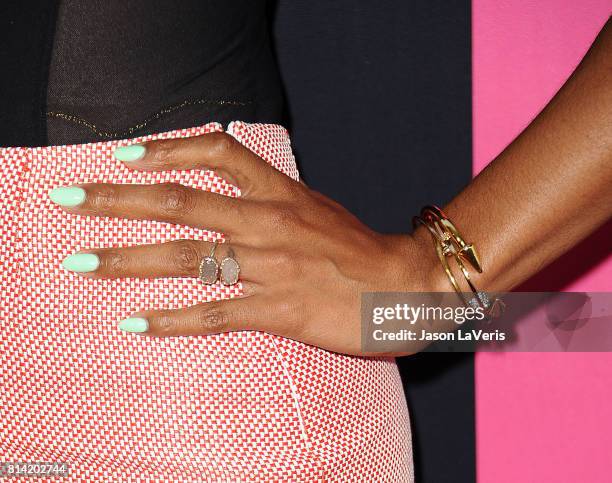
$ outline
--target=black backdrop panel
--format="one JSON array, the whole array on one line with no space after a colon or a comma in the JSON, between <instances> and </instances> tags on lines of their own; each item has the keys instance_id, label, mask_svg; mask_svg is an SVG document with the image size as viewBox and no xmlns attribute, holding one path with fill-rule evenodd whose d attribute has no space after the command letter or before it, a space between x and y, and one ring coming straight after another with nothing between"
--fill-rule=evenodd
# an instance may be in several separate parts
<instances>
[{"instance_id":1,"label":"black backdrop panel","mask_svg":"<svg viewBox=\"0 0 612 483\"><path fill-rule=\"evenodd\" d=\"M288 117L301 171L307 183L345 205L373 228L388 232L409 231L411 217L424 203L444 204L471 179L471 113L470 4L466 1L455 2L424 0L373 2L351 0L298 2L281 0L276 7L275 34L278 54L289 107ZM411 412L417 482L471 482L475 480L475 442L473 357L469 355L439 354L423 354L399 360Z\"/></svg>"},{"instance_id":2,"label":"black backdrop panel","mask_svg":"<svg viewBox=\"0 0 612 483\"><path fill-rule=\"evenodd\" d=\"M0 94L2 101L0 112L0 146L33 146L46 144L47 138L45 109L49 59L50 59L57 3L46 0L1 0L0 6Z\"/></svg>"}]
</instances>

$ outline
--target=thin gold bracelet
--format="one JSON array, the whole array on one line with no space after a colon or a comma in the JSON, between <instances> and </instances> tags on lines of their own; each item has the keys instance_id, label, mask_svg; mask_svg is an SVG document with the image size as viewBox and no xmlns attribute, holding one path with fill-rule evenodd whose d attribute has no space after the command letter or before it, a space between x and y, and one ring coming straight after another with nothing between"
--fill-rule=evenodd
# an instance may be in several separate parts
<instances>
[{"instance_id":1,"label":"thin gold bracelet","mask_svg":"<svg viewBox=\"0 0 612 483\"><path fill-rule=\"evenodd\" d=\"M445 254L447 250L448 238L446 238L438 232L430 225L419 216L415 216L413 219L413 227L419 224L427 228L431 235L435 251L450 282L454 289L466 303L463 294L449 265Z\"/></svg>"},{"instance_id":2,"label":"thin gold bracelet","mask_svg":"<svg viewBox=\"0 0 612 483\"><path fill-rule=\"evenodd\" d=\"M465 242L463 238L455 226L439 207L433 205L427 205L421 211L421 216L426 222L429 221L435 225L438 229L447 234L447 236L457 248L454 251L480 273L482 273L482 268L478 254L473 244Z\"/></svg>"},{"instance_id":3,"label":"thin gold bracelet","mask_svg":"<svg viewBox=\"0 0 612 483\"><path fill-rule=\"evenodd\" d=\"M427 228L432 237L437 255L450 282L466 307L476 308L480 307L485 310L486 315L491 318L501 315L505 306L501 300L496 298L491 302L487 293L478 290L473 283L464 262L469 264L482 274L482 266L478 254L474 245L465 241L459 231L441 209L433 205L427 205L421 211L421 216L413 216L413 226L422 225ZM453 257L473 294L473 298L467 298L465 294L461 289L448 262L446 257Z\"/></svg>"}]
</instances>

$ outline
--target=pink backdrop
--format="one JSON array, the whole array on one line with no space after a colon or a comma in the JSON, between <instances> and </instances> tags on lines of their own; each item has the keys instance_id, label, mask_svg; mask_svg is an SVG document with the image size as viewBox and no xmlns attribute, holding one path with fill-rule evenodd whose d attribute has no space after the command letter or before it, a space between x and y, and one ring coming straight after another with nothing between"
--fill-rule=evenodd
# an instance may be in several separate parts
<instances>
[{"instance_id":1,"label":"pink backdrop","mask_svg":"<svg viewBox=\"0 0 612 483\"><path fill-rule=\"evenodd\" d=\"M480 483L531 482L590 482L612 482L612 354L532 354L478 354L476 362L476 372L478 477ZM569 76L612 11L612 0L473 0L474 169L476 173L495 157L533 118ZM586 257L567 258L551 267L526 286L528 290L612 291L612 257L609 253L612 225L608 224L578 248Z\"/></svg>"}]
</instances>

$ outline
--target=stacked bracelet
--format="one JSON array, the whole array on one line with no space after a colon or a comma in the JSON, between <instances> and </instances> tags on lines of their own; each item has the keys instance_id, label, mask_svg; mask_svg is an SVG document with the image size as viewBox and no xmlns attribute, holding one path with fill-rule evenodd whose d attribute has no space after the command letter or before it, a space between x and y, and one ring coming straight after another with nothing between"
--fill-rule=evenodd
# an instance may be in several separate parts
<instances>
[{"instance_id":1,"label":"stacked bracelet","mask_svg":"<svg viewBox=\"0 0 612 483\"><path fill-rule=\"evenodd\" d=\"M413 217L413 223L415 227L419 224L427 228L432 237L437 255L451 284L466 306L476 308L481 307L487 316L492 317L500 316L504 306L500 299L496 298L491 302L487 293L478 290L473 283L466 267L466 263L475 269L478 273L482 273L482 267L476 249L473 244L466 242L455 226L439 207L431 205L423 207L420 216ZM456 279L448 261L449 257L454 259L474 296L470 298L465 296Z\"/></svg>"}]
</instances>

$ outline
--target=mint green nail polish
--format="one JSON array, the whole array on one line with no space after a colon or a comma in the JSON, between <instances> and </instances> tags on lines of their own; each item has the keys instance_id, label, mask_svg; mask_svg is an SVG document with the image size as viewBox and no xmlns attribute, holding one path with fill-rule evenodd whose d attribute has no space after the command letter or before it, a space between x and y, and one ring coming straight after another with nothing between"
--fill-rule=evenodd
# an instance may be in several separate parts
<instances>
[{"instance_id":1,"label":"mint green nail polish","mask_svg":"<svg viewBox=\"0 0 612 483\"><path fill-rule=\"evenodd\" d=\"M118 326L120 330L127 332L134 333L140 333L148 331L148 322L146 319L137 317L130 317L132 318L127 318L121 321Z\"/></svg>"},{"instance_id":2,"label":"mint green nail polish","mask_svg":"<svg viewBox=\"0 0 612 483\"><path fill-rule=\"evenodd\" d=\"M52 190L49 194L50 199L56 204L67 207L72 207L77 206L84 202L86 197L86 193L84 189L72 186L70 187L59 187Z\"/></svg>"},{"instance_id":3,"label":"mint green nail polish","mask_svg":"<svg viewBox=\"0 0 612 483\"><path fill-rule=\"evenodd\" d=\"M115 148L114 155L118 160L125 162L132 162L137 160L143 157L145 153L145 147L138 144L131 145L122 147Z\"/></svg>"},{"instance_id":4,"label":"mint green nail polish","mask_svg":"<svg viewBox=\"0 0 612 483\"><path fill-rule=\"evenodd\" d=\"M99 266L100 261L98 256L94 254L84 253L77 253L67 257L67 258L63 260L62 265L65 269L75 272L88 272L95 271Z\"/></svg>"}]
</instances>

